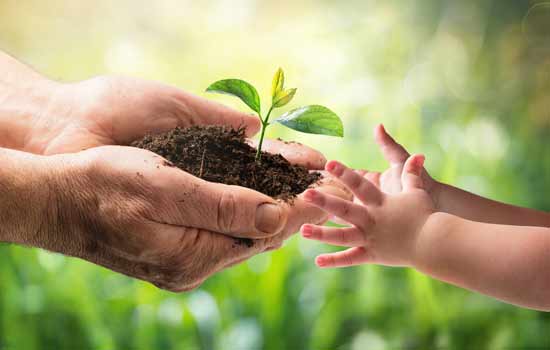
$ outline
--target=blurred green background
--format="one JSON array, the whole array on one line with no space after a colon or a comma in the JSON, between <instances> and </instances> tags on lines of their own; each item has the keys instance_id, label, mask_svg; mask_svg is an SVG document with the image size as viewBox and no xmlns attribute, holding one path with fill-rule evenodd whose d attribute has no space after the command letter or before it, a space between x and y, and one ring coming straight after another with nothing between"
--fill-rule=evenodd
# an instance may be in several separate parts
<instances>
[{"instance_id":1,"label":"blurred green background","mask_svg":"<svg viewBox=\"0 0 550 350\"><path fill-rule=\"evenodd\" d=\"M301 141L353 166L380 171L387 166L373 142L371 128L381 121L410 151L426 153L428 170L438 179L496 199L550 211L550 3L514 0L479 0L449 1L421 0L350 1L230 0L204 1L167 0L145 1L0 0L0 47L53 78L64 80L82 80L98 74L119 73L167 82L200 95L211 81L228 77L241 77L255 84L266 99L272 75L280 65L287 72L287 85L299 88L292 106L321 102L343 116L347 134L344 140L300 134L274 125L268 134ZM396 349L550 349L550 314L520 309L432 280L412 270L373 266L321 271L313 265L314 255L332 248L293 237L280 251L264 254L209 279L200 289L184 294L172 294L84 262L33 249L5 246L0 247L0 348L35 349ZM228 97L208 96L245 111L245 106Z\"/></svg>"}]
</instances>

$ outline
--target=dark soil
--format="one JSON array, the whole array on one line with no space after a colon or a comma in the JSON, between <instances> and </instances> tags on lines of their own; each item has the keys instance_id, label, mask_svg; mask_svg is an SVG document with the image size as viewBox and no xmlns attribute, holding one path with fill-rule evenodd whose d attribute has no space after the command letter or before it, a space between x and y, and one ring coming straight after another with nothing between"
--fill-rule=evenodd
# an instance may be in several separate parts
<instances>
[{"instance_id":1,"label":"dark soil","mask_svg":"<svg viewBox=\"0 0 550 350\"><path fill-rule=\"evenodd\" d=\"M291 164L282 156L263 152L260 161L255 160L256 150L245 142L244 128L237 130L220 126L208 126L204 127L194 126L186 129L176 128L166 133L155 135L149 135L133 143L132 146L149 150L158 154L170 161L173 165L207 181L241 186L253 189L274 198L289 201L320 179L321 175L317 172L311 173L304 167Z\"/></svg>"}]
</instances>

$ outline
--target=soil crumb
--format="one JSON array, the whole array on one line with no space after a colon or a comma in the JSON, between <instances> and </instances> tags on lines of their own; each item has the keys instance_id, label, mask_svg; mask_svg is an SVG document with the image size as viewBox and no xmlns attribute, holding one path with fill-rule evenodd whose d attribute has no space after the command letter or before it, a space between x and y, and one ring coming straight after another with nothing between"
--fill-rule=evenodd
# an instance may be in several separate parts
<instances>
[{"instance_id":1,"label":"soil crumb","mask_svg":"<svg viewBox=\"0 0 550 350\"><path fill-rule=\"evenodd\" d=\"M235 238L234 241L234 246L242 246L244 245L249 248L253 246L254 244L253 240L249 238Z\"/></svg>"},{"instance_id":2,"label":"soil crumb","mask_svg":"<svg viewBox=\"0 0 550 350\"><path fill-rule=\"evenodd\" d=\"M256 150L245 142L244 127L236 130L220 126L193 126L185 129L179 127L165 133L156 135L149 135L131 144L132 146L152 151L167 159L171 164L207 181L241 186L253 189L274 198L289 201L315 183L320 180L321 174L317 172L311 172L305 167L291 164L280 155L263 152L260 161L255 160Z\"/></svg>"}]
</instances>

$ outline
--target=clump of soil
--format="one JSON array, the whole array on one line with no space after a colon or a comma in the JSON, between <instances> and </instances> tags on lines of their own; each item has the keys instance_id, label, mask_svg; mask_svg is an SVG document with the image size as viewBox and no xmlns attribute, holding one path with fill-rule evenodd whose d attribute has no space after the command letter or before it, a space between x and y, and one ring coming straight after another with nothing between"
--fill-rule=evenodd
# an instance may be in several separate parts
<instances>
[{"instance_id":1,"label":"clump of soil","mask_svg":"<svg viewBox=\"0 0 550 350\"><path fill-rule=\"evenodd\" d=\"M148 150L158 154L170 161L173 165L207 181L241 186L253 189L274 198L289 201L315 183L321 178L321 174L316 172L310 173L306 167L291 164L280 155L263 152L260 162L255 160L256 150L245 142L244 127L237 130L220 126L194 126L184 129L178 127L165 133L156 135L149 135L133 143L132 146Z\"/></svg>"}]
</instances>

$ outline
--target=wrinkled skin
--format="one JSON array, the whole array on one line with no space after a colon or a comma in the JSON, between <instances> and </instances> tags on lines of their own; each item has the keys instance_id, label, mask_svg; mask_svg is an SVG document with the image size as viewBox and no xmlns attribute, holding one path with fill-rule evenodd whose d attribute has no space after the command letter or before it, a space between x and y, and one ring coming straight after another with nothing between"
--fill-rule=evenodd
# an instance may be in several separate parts
<instances>
[{"instance_id":1,"label":"wrinkled skin","mask_svg":"<svg viewBox=\"0 0 550 350\"><path fill-rule=\"evenodd\" d=\"M79 257L133 277L151 282L162 288L174 291L189 290L198 286L210 275L264 251L277 248L305 222L319 224L327 220L326 214L311 204L307 204L299 197L292 204L276 202L272 199L249 189L206 182L176 168L167 165L164 159L148 151L122 146L149 133L158 133L177 126L212 125L246 126L249 137L259 130L258 117L241 113L162 84L124 77L101 77L74 84L56 85L48 106L40 117L36 119L26 138L25 150L44 155L66 154L53 157L52 167L57 170L56 183L61 189L57 190L52 224L60 238L42 246L48 249ZM292 162L304 165L311 169L322 169L326 160L320 153L304 146L273 141L266 143L265 151L281 153ZM280 211L268 231L256 229L255 218L259 205L268 203L277 205ZM349 193L336 181L328 179L318 189L349 199ZM233 237L253 238L251 246Z\"/></svg>"}]
</instances>

